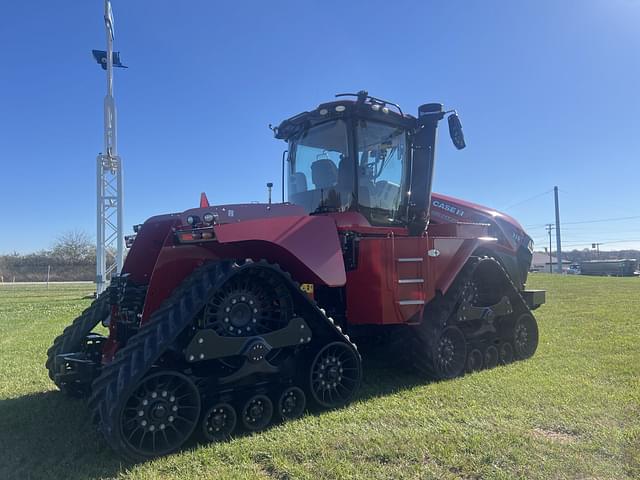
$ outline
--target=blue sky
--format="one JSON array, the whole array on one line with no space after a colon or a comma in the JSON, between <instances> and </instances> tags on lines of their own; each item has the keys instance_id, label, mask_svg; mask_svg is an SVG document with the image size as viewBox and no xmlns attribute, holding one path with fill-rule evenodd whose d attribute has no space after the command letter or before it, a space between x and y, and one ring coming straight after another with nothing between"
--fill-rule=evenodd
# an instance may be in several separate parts
<instances>
[{"instance_id":1,"label":"blue sky","mask_svg":"<svg viewBox=\"0 0 640 480\"><path fill-rule=\"evenodd\" d=\"M543 224L553 221L553 184L560 186L565 249L603 241L601 249L640 248L639 154L640 150L640 0L437 1L316 1L152 2L113 0L117 49L130 69L116 71L115 91L119 117L119 149L125 163L125 224L129 227L154 214L195 207L201 191L206 191L212 204L266 200L265 182L273 180L279 193L280 161L284 143L274 140L267 126L331 98L334 93L367 89L371 94L399 102L407 112L415 112L419 104L438 100L460 111L469 148L458 153L441 131L434 190L501 209L521 220L541 249L547 240ZM105 86L103 72L91 57L91 48L105 48L101 0L4 2L0 11L0 43L3 47L0 87L1 216L6 226L0 230L0 252L26 252L50 246L56 235L75 228L95 235L95 157L102 147L102 102ZM636 218L593 223L570 223L622 217Z\"/></svg>"}]
</instances>

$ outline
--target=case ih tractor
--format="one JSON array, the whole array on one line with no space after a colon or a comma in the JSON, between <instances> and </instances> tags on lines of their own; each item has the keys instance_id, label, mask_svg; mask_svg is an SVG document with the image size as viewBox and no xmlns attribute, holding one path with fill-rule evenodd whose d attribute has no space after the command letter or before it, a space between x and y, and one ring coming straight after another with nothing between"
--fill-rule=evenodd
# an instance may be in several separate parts
<instances>
[{"instance_id":1,"label":"case ih tractor","mask_svg":"<svg viewBox=\"0 0 640 480\"><path fill-rule=\"evenodd\" d=\"M155 216L137 226L122 273L112 279L109 288L52 343L46 364L52 379L64 393L86 397L107 443L123 456L137 460L170 453L180 448L195 432L208 441L224 440L238 431L259 431L275 421L299 418L307 408L328 409L344 406L356 396L362 377L361 355L354 342L361 343L366 354L388 363L404 362L435 379L446 379L532 356L536 349L539 331L530 310L544 302L544 292L523 290L529 258L519 250L529 239L515 221L479 206L431 194L437 125L446 115L455 147L466 146L456 112L445 112L440 104L421 105L417 117L404 114L398 106L362 93L341 97L283 121L275 131L276 138L288 141L288 202L210 206L203 195L200 207L180 213ZM109 328L108 338L91 332L101 322Z\"/></svg>"}]
</instances>

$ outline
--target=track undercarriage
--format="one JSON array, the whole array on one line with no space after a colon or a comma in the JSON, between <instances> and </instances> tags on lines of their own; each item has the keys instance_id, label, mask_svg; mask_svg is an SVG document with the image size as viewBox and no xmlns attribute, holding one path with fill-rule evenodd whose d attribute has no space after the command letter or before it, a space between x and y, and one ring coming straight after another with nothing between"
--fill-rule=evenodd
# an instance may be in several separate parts
<instances>
[{"instance_id":1,"label":"track undercarriage","mask_svg":"<svg viewBox=\"0 0 640 480\"><path fill-rule=\"evenodd\" d=\"M198 429L202 438L209 441L227 438L237 430L258 431L269 425L273 419L286 420L298 417L311 405L321 408L337 408L349 402L359 387L362 372L360 356L355 346L334 322L279 268L265 262L251 263L216 262L198 268L126 343L109 363L103 365L91 385L89 403L99 427L110 445L124 456L136 460L164 454L176 450ZM89 392L87 385L75 380L84 372L77 370L87 363L96 368L96 361L83 353L68 353L64 348L80 348L82 333L86 336L108 313L102 296L50 348L47 366L60 387L80 394ZM74 339L67 338L72 329Z\"/></svg>"},{"instance_id":2,"label":"track undercarriage","mask_svg":"<svg viewBox=\"0 0 640 480\"><path fill-rule=\"evenodd\" d=\"M419 326L411 327L411 331L405 335L402 347L407 361L419 371L435 379L446 379L487 368L491 368L531 357L537 348L538 338L537 324L522 296L498 262L488 257L471 257L446 295L439 297L427 306L423 321Z\"/></svg>"},{"instance_id":3,"label":"track undercarriage","mask_svg":"<svg viewBox=\"0 0 640 480\"><path fill-rule=\"evenodd\" d=\"M62 390L76 396L87 396L99 428L112 448L130 459L138 460L175 451L196 432L205 441L222 441L239 431L254 432L265 428L274 420L290 420L301 416L308 407L333 408L345 405L356 395L362 375L360 354L347 335L279 267L263 262L240 264L226 261L206 264L194 271L139 330L128 330L129 337L110 362L100 366L99 350L105 339L90 331L110 314L108 295L101 296L53 343L47 363L50 375ZM444 379L530 357L537 346L537 326L521 296L497 262L489 258L471 258L448 293L428 304L422 324L395 330L393 342L412 367L434 379ZM86 377L94 378L89 388ZM142 287L128 287L139 293Z\"/></svg>"}]
</instances>

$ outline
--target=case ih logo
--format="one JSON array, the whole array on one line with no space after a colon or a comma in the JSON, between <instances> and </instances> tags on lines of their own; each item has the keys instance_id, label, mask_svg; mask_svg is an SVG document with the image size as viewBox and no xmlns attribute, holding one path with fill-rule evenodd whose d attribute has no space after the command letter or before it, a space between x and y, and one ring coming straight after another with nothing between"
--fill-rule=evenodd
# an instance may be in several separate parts
<instances>
[{"instance_id":1,"label":"case ih logo","mask_svg":"<svg viewBox=\"0 0 640 480\"><path fill-rule=\"evenodd\" d=\"M464 216L464 210L459 209L455 206L442 202L438 200L433 200L432 205L436 207L444 210L454 214L458 216Z\"/></svg>"}]
</instances>

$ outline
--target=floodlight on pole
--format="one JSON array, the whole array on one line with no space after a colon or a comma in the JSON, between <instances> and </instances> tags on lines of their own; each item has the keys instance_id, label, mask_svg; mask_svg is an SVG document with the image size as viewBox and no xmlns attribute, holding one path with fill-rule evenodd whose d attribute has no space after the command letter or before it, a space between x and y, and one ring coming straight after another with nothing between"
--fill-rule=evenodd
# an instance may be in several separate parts
<instances>
[{"instance_id":1,"label":"floodlight on pole","mask_svg":"<svg viewBox=\"0 0 640 480\"><path fill-rule=\"evenodd\" d=\"M106 72L107 82L107 90L104 100L104 148L97 158L97 231L96 268L96 288L97 294L103 293L107 285L107 281L112 275L121 271L124 260L123 201L122 161L117 148L117 118L113 90L113 67L124 67L120 60L119 52L113 52L114 30L113 17L110 0L104 0L104 17L107 47L106 51L96 50L92 51L94 58Z\"/></svg>"}]
</instances>

